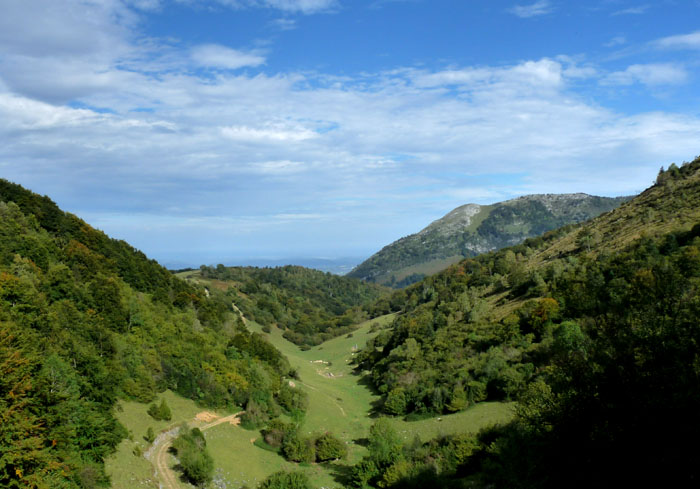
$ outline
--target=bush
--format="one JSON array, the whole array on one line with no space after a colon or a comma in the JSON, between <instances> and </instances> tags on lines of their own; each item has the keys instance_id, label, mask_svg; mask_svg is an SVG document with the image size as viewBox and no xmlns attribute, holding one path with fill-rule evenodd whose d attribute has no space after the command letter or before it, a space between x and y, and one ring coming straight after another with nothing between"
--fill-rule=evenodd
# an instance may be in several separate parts
<instances>
[{"instance_id":1,"label":"bush","mask_svg":"<svg viewBox=\"0 0 700 489\"><path fill-rule=\"evenodd\" d=\"M276 419L269 423L266 429L262 430L261 434L262 434L264 442L271 447L280 448L282 445L286 436L296 430L293 424L287 424L280 420Z\"/></svg>"},{"instance_id":2,"label":"bush","mask_svg":"<svg viewBox=\"0 0 700 489\"><path fill-rule=\"evenodd\" d=\"M315 444L316 452L316 459L319 461L325 461L345 458L347 454L347 447L342 441L330 433L326 433L317 439Z\"/></svg>"},{"instance_id":3,"label":"bush","mask_svg":"<svg viewBox=\"0 0 700 489\"><path fill-rule=\"evenodd\" d=\"M311 489L311 486L307 476L302 472L288 472L280 471L271 475L258 486L258 489Z\"/></svg>"},{"instance_id":4,"label":"bush","mask_svg":"<svg viewBox=\"0 0 700 489\"><path fill-rule=\"evenodd\" d=\"M269 421L269 417L264 407L251 398L246 405L246 410L240 417L242 427L249 430L255 430L264 425Z\"/></svg>"},{"instance_id":5,"label":"bush","mask_svg":"<svg viewBox=\"0 0 700 489\"><path fill-rule=\"evenodd\" d=\"M315 459L315 447L312 440L301 437L295 432L291 432L285 436L282 448L283 453L288 460L296 462L313 462Z\"/></svg>"},{"instance_id":6,"label":"bush","mask_svg":"<svg viewBox=\"0 0 700 489\"><path fill-rule=\"evenodd\" d=\"M206 448L206 441L202 433L197 427L190 430L185 426L181 430L181 434L173 441L173 448L177 451L177 455L184 475L189 481L198 486L203 486L212 480L214 468L213 465L213 460Z\"/></svg>"},{"instance_id":7,"label":"bush","mask_svg":"<svg viewBox=\"0 0 700 489\"><path fill-rule=\"evenodd\" d=\"M147 412L152 417L156 420L162 420L171 421L172 417L171 411L164 398L158 406L154 403L150 405Z\"/></svg>"},{"instance_id":8,"label":"bush","mask_svg":"<svg viewBox=\"0 0 700 489\"><path fill-rule=\"evenodd\" d=\"M155 435L154 431L152 427L149 427L147 430L146 434L144 437L145 440L149 443L153 443L153 442L155 439Z\"/></svg>"}]
</instances>

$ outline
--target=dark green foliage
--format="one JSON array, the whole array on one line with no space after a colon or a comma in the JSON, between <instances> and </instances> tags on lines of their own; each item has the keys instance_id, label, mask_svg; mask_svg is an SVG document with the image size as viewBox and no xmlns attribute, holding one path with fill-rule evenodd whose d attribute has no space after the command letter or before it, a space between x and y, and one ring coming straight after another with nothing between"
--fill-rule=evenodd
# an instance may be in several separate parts
<instances>
[{"instance_id":1,"label":"dark green foliage","mask_svg":"<svg viewBox=\"0 0 700 489\"><path fill-rule=\"evenodd\" d=\"M282 451L286 459L295 462L305 462L309 463L315 461L316 457L314 441L310 438L306 438L299 435L297 431L291 431L285 435L282 446Z\"/></svg>"},{"instance_id":2,"label":"dark green foliage","mask_svg":"<svg viewBox=\"0 0 700 489\"><path fill-rule=\"evenodd\" d=\"M159 405L151 404L148 409L148 414L156 420L164 420L168 421L172 418L170 409L164 398Z\"/></svg>"},{"instance_id":3,"label":"dark green foliage","mask_svg":"<svg viewBox=\"0 0 700 489\"><path fill-rule=\"evenodd\" d=\"M369 483L376 485L379 481L379 476L391 470L391 467L404 461L403 443L393 427L385 418L380 418L371 426L369 434L369 455L366 456L353 467L351 475L351 482L354 487L363 487Z\"/></svg>"},{"instance_id":4,"label":"dark green foliage","mask_svg":"<svg viewBox=\"0 0 700 489\"><path fill-rule=\"evenodd\" d=\"M153 440L154 442L156 436L152 427L149 427L147 430L146 434L144 437L145 440L149 443L153 443Z\"/></svg>"},{"instance_id":5,"label":"dark green foliage","mask_svg":"<svg viewBox=\"0 0 700 489\"><path fill-rule=\"evenodd\" d=\"M325 433L316 439L315 445L316 451L316 460L321 462L326 461L345 458L347 454L347 448L345 444L331 433Z\"/></svg>"},{"instance_id":6,"label":"dark green foliage","mask_svg":"<svg viewBox=\"0 0 700 489\"><path fill-rule=\"evenodd\" d=\"M173 447L176 451L180 466L184 476L192 483L198 486L203 486L210 482L213 476L214 468L212 459L206 448L206 441L201 431L197 428L188 429L186 426L181 428L179 436L173 442Z\"/></svg>"},{"instance_id":7,"label":"dark green foliage","mask_svg":"<svg viewBox=\"0 0 700 489\"><path fill-rule=\"evenodd\" d=\"M289 370L286 359L260 338L245 341L245 351L238 351L232 344L239 333L244 340L249 337L226 295L213 291L210 298L205 297L204 291L171 276L169 272L123 242L112 240L72 215L61 212L48 198L36 195L0 179L0 341L11 341L12 348L0 349L0 361L7 384L0 384L0 408L3 445L17 448L0 453L0 487L31 486L65 488L89 487L106 484L102 462L126 434L112 414L118 396L149 402L167 387L204 405L215 407L243 406L253 397L264 405L265 412L279 412L275 397L282 383L281 375ZM160 402L152 411L158 419L170 419L168 405Z\"/></svg>"},{"instance_id":8,"label":"dark green foliage","mask_svg":"<svg viewBox=\"0 0 700 489\"><path fill-rule=\"evenodd\" d=\"M308 394L302 390L295 387L292 387L288 384L283 384L279 391L276 394L277 403L291 416L298 419L306 410L308 406Z\"/></svg>"},{"instance_id":9,"label":"dark green foliage","mask_svg":"<svg viewBox=\"0 0 700 489\"><path fill-rule=\"evenodd\" d=\"M262 430L262 437L266 444L274 448L281 448L284 441L285 437L291 433L296 432L297 429L295 425L291 424L287 424L278 419L270 421L266 429Z\"/></svg>"},{"instance_id":10,"label":"dark green foliage","mask_svg":"<svg viewBox=\"0 0 700 489\"><path fill-rule=\"evenodd\" d=\"M311 485L308 478L304 472L288 472L280 471L271 475L258 485L258 489L311 489Z\"/></svg>"},{"instance_id":11,"label":"dark green foliage","mask_svg":"<svg viewBox=\"0 0 700 489\"><path fill-rule=\"evenodd\" d=\"M326 340L352 331L356 325L369 317L363 308L387 292L383 288L357 280L296 266L287 266L275 268L229 267L220 266L215 267L201 266L200 273L203 278L223 280L234 286L228 292L229 297L241 310L246 317L263 325L268 330L273 324L285 331L284 337L298 345L316 345Z\"/></svg>"}]
</instances>

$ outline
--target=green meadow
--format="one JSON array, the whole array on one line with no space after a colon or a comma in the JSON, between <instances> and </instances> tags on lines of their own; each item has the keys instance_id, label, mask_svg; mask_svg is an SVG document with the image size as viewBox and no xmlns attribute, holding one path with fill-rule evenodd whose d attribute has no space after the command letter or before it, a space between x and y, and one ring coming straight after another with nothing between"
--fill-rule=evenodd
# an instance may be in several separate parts
<instances>
[{"instance_id":1,"label":"green meadow","mask_svg":"<svg viewBox=\"0 0 700 489\"><path fill-rule=\"evenodd\" d=\"M286 461L277 453L261 448L254 443L260 436L259 431L250 431L228 423L221 424L205 431L208 448L215 461L217 487L238 488L244 486L253 488L268 475L279 470L304 470L315 487L341 487L348 465L354 464L367 453L362 443L373 421L380 398L355 371L351 362L356 351L363 348L368 339L390 324L394 315L388 315L363 323L354 333L335 338L305 351L282 337L282 331L273 327L269 334L263 333L261 325L248 321L248 328L266 335L270 342L289 358L290 363L297 369L299 379L289 379L298 386L306 390L309 396L309 407L300 430L306 434L320 434L330 430L348 445L348 456L346 460L322 464L295 464ZM117 416L133 435L131 439L123 441L117 453L107 462L107 469L112 478L112 486L118 489L133 489L137 487L158 487L149 461L133 453L137 445L142 453L149 445L143 438L149 425L157 432L184 421L192 423L197 413L204 410L193 402L167 392L162 395L171 407L174 419L170 422L155 422L146 413L147 405L131 402L122 402ZM512 405L501 403L481 403L465 411L451 415L408 422L398 418L391 419L397 431L405 440L411 440L418 436L423 442L440 435L462 432L476 432L486 426L506 421L513 415ZM218 412L223 416L231 413Z\"/></svg>"}]
</instances>

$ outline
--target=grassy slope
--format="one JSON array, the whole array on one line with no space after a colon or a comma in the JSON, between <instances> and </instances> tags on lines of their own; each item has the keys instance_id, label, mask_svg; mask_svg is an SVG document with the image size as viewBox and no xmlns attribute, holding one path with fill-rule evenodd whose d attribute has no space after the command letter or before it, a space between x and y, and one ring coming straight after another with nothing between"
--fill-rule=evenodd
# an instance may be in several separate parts
<instances>
[{"instance_id":1,"label":"grassy slope","mask_svg":"<svg viewBox=\"0 0 700 489\"><path fill-rule=\"evenodd\" d=\"M348 444L349 454L347 462L302 467L310 477L315 487L335 487L340 485L334 476L344 472L342 465L355 463L366 453L366 449L356 442L366 437L373 420L370 416L373 404L380 400L354 373L350 363L355 346L360 349L373 334L369 332L372 324L387 325L394 319L389 315L366 322L349 337L347 335L330 340L319 346L303 351L282 337L282 331L274 327L268 337L270 342L289 358L291 364L298 369L300 380L295 382L309 393L310 406L301 431L309 434L331 431ZM300 466L285 461L281 456L253 445L252 440L260 436L258 431L248 431L236 426L223 424L205 431L208 446L214 458L217 475L230 483L229 487L238 487L245 484L252 487L276 470L291 470ZM133 433L133 441L126 440L120 445L118 453L108 461L107 467L116 489L132 489L136 487L151 487L153 483L149 464L145 459L133 455L134 444L146 447L143 437L149 425L157 432L179 421L191 421L200 409L193 402L181 399L169 393L164 393L165 398L173 410L173 422L155 422L145 413L147 406L136 403L122 403L123 411L118 414L120 419ZM508 420L512 415L512 405L497 403L482 403L468 410L452 415L411 422L393 419L396 430L408 441L418 435L424 442L438 435L459 432L475 432L488 425ZM249 321L248 328L261 333L261 326Z\"/></svg>"}]
</instances>

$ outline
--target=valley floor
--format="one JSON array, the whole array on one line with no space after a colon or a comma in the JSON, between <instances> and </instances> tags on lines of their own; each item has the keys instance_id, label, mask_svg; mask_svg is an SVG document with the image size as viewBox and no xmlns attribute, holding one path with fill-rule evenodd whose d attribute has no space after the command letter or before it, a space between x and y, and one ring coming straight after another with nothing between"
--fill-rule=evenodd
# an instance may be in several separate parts
<instances>
[{"instance_id":1,"label":"valley floor","mask_svg":"<svg viewBox=\"0 0 700 489\"><path fill-rule=\"evenodd\" d=\"M289 358L290 364L298 370L299 380L291 380L309 393L309 407L302 428L304 434L332 432L348 445L348 458L344 461L322 464L296 464L288 462L276 453L260 448L253 443L260 437L259 431L249 431L229 422L213 423L214 417L208 420L209 425L204 433L216 467L214 487L236 489L244 485L253 488L271 473L280 470L305 470L315 487L335 487L342 486L349 467L368 453L362 443L373 421L374 409L379 405L380 397L373 392L363 377L355 373L351 364L353 356L379 328L389 324L394 316L385 316L365 323L351 334L336 338L305 351L283 338L280 330L274 327L268 336L269 341ZM147 405L131 402L123 402L118 417L133 436L122 442L117 453L107 461L107 469L112 479L112 486L117 489L135 489L139 487L159 487L159 482L164 483L163 475L155 476L152 462L140 455L147 452L148 444L144 438L149 425L159 434L185 421L192 426L207 426L207 421L202 419L202 409L192 401L183 399L170 392L161 395L171 407L173 418L171 422L155 421L146 414ZM391 419L396 429L408 441L418 436L424 441L440 435L461 432L476 432L488 425L509 420L513 415L513 405L505 403L481 403L465 411L451 415L409 422L396 418ZM262 332L261 326L249 321L247 326L254 331ZM171 468L176 462L173 456L165 453L165 459ZM221 419L234 413L214 412L210 414ZM175 480L176 487L188 487L185 483ZM170 489L170 484L161 486Z\"/></svg>"}]
</instances>

